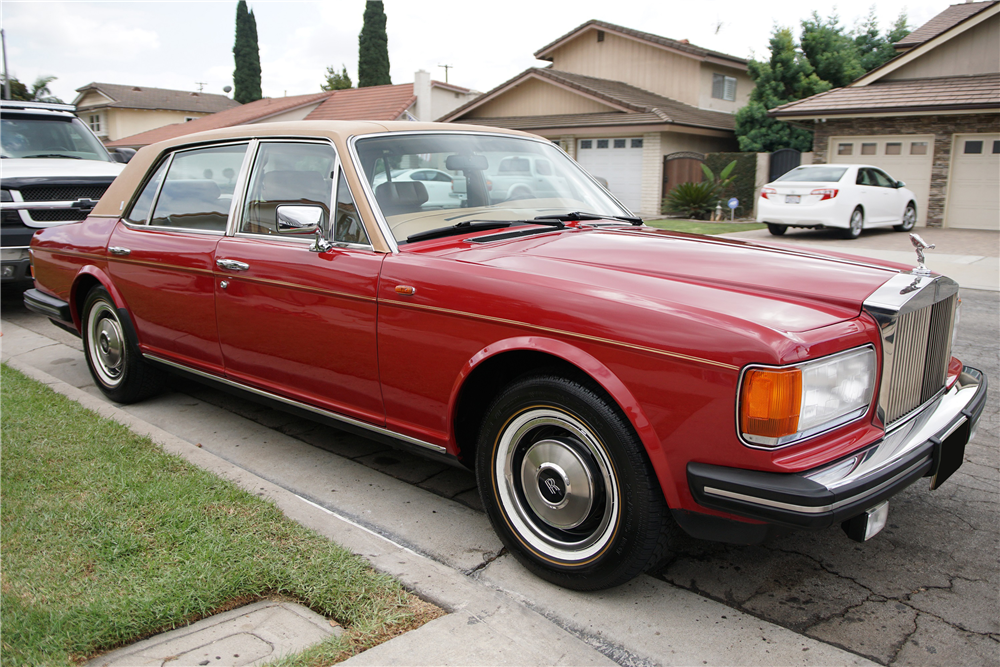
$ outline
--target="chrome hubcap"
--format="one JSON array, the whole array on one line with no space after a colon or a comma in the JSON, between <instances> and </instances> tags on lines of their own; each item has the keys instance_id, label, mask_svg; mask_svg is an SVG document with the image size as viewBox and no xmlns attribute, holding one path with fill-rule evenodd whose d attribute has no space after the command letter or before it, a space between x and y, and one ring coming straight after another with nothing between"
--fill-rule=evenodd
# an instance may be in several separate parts
<instances>
[{"instance_id":1,"label":"chrome hubcap","mask_svg":"<svg viewBox=\"0 0 1000 667\"><path fill-rule=\"evenodd\" d=\"M859 234L862 229L863 221L863 217L860 211L856 211L852 216L851 223L851 229L855 234Z\"/></svg>"},{"instance_id":2,"label":"chrome hubcap","mask_svg":"<svg viewBox=\"0 0 1000 667\"><path fill-rule=\"evenodd\" d=\"M501 434L495 463L499 500L514 530L533 548L544 555L566 561L582 561L602 552L614 535L620 513L619 489L604 445L586 425L558 408L532 408L515 417Z\"/></svg>"},{"instance_id":3,"label":"chrome hubcap","mask_svg":"<svg viewBox=\"0 0 1000 667\"><path fill-rule=\"evenodd\" d=\"M903 221L904 225L907 229L912 227L915 223L916 215L915 209L909 207L905 210Z\"/></svg>"},{"instance_id":4,"label":"chrome hubcap","mask_svg":"<svg viewBox=\"0 0 1000 667\"><path fill-rule=\"evenodd\" d=\"M88 345L94 369L104 384L114 386L121 380L124 362L124 338L121 326L111 307L104 303L98 303L90 310Z\"/></svg>"}]
</instances>

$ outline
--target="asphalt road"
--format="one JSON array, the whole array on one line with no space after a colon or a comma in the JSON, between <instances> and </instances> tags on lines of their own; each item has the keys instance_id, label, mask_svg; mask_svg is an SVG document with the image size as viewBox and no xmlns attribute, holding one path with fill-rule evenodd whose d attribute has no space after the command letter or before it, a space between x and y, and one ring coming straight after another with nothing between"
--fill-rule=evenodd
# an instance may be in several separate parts
<instances>
[{"instance_id":1,"label":"asphalt road","mask_svg":"<svg viewBox=\"0 0 1000 667\"><path fill-rule=\"evenodd\" d=\"M665 581L805 635L888 665L1000 665L1000 510L1000 401L993 387L976 437L966 450L966 464L940 489L931 493L922 480L890 502L889 525L883 533L864 545L850 541L838 528L816 533L792 533L755 547L734 547L692 540L678 544L676 557L656 576ZM176 381L172 390L230 410L275 430L479 510L479 502L472 475L268 409L248 405L201 386ZM954 353L966 363L984 371L996 388L1000 378L1000 293L965 290L963 296L960 330ZM79 348L79 341L27 310L8 294L3 301L0 318Z\"/></svg>"}]
</instances>

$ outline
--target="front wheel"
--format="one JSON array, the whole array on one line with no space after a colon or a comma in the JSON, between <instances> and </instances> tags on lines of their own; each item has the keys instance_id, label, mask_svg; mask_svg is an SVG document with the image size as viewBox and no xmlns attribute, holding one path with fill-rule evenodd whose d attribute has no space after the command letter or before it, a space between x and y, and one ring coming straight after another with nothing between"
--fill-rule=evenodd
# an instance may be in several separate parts
<instances>
[{"instance_id":1,"label":"front wheel","mask_svg":"<svg viewBox=\"0 0 1000 667\"><path fill-rule=\"evenodd\" d=\"M556 376L535 376L516 382L504 390L491 407L481 430L477 460L477 479L486 512L502 542L524 566L547 581L576 590L595 590L623 584L662 559L666 551L670 518L658 483L642 447L630 424L598 393L582 384Z\"/></svg>"},{"instance_id":2,"label":"front wheel","mask_svg":"<svg viewBox=\"0 0 1000 667\"><path fill-rule=\"evenodd\" d=\"M82 335L85 355L91 375L99 389L111 400L121 403L132 403L147 397L159 391L163 384L163 374L143 360L135 344L130 338L119 317L115 303L105 289L98 287L89 292L84 303Z\"/></svg>"},{"instance_id":3,"label":"front wheel","mask_svg":"<svg viewBox=\"0 0 1000 667\"><path fill-rule=\"evenodd\" d=\"M912 230L915 226L917 215L915 205L911 202L905 208L901 224L893 226L894 230L907 232Z\"/></svg>"},{"instance_id":4,"label":"front wheel","mask_svg":"<svg viewBox=\"0 0 1000 667\"><path fill-rule=\"evenodd\" d=\"M861 234L864 224L864 215L863 210L859 207L854 209L851 215L848 228L842 230L842 236L847 239L857 239Z\"/></svg>"}]
</instances>

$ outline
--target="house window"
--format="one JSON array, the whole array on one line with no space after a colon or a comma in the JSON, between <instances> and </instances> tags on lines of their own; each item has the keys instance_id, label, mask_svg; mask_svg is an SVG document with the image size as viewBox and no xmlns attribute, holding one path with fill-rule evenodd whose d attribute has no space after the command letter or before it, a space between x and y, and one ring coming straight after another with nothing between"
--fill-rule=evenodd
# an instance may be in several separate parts
<instances>
[{"instance_id":1,"label":"house window","mask_svg":"<svg viewBox=\"0 0 1000 667\"><path fill-rule=\"evenodd\" d=\"M877 144L873 143L862 143L861 150L861 155L875 155L877 152Z\"/></svg>"},{"instance_id":2,"label":"house window","mask_svg":"<svg viewBox=\"0 0 1000 667\"><path fill-rule=\"evenodd\" d=\"M185 122L189 122L197 119L197 117L185 117Z\"/></svg>"},{"instance_id":3,"label":"house window","mask_svg":"<svg viewBox=\"0 0 1000 667\"><path fill-rule=\"evenodd\" d=\"M718 74L713 74L712 93L713 98L731 101L735 100L736 83L736 78Z\"/></svg>"},{"instance_id":4,"label":"house window","mask_svg":"<svg viewBox=\"0 0 1000 667\"><path fill-rule=\"evenodd\" d=\"M98 114L93 114L88 117L88 123L91 130L96 134L101 134L101 116Z\"/></svg>"},{"instance_id":5,"label":"house window","mask_svg":"<svg viewBox=\"0 0 1000 667\"><path fill-rule=\"evenodd\" d=\"M992 153L995 154L1000 154L1000 140L994 140L993 142Z\"/></svg>"},{"instance_id":6,"label":"house window","mask_svg":"<svg viewBox=\"0 0 1000 667\"><path fill-rule=\"evenodd\" d=\"M901 150L902 144L897 142L891 142L886 144L885 155L901 155Z\"/></svg>"},{"instance_id":7,"label":"house window","mask_svg":"<svg viewBox=\"0 0 1000 667\"><path fill-rule=\"evenodd\" d=\"M838 145L838 149L837 154L842 156L853 155L853 144L849 143L842 143Z\"/></svg>"},{"instance_id":8,"label":"house window","mask_svg":"<svg viewBox=\"0 0 1000 667\"><path fill-rule=\"evenodd\" d=\"M597 148L600 149L605 149L609 147L609 140L607 139L601 139L597 140Z\"/></svg>"},{"instance_id":9,"label":"house window","mask_svg":"<svg viewBox=\"0 0 1000 667\"><path fill-rule=\"evenodd\" d=\"M910 147L910 155L926 155L928 148L928 142L911 142Z\"/></svg>"},{"instance_id":10,"label":"house window","mask_svg":"<svg viewBox=\"0 0 1000 667\"><path fill-rule=\"evenodd\" d=\"M626 148L626 140L624 139L615 139L614 142L614 148Z\"/></svg>"},{"instance_id":11,"label":"house window","mask_svg":"<svg viewBox=\"0 0 1000 667\"><path fill-rule=\"evenodd\" d=\"M597 42L603 42L605 38L605 31L601 30L597 30Z\"/></svg>"},{"instance_id":12,"label":"house window","mask_svg":"<svg viewBox=\"0 0 1000 667\"><path fill-rule=\"evenodd\" d=\"M964 141L964 154L982 154L983 150L983 141L980 140L976 141Z\"/></svg>"},{"instance_id":13,"label":"house window","mask_svg":"<svg viewBox=\"0 0 1000 667\"><path fill-rule=\"evenodd\" d=\"M591 149L592 147L592 140L581 140L580 144L580 148L583 149Z\"/></svg>"},{"instance_id":14,"label":"house window","mask_svg":"<svg viewBox=\"0 0 1000 667\"><path fill-rule=\"evenodd\" d=\"M642 148L643 146L643 139L631 139L631 148Z\"/></svg>"}]
</instances>

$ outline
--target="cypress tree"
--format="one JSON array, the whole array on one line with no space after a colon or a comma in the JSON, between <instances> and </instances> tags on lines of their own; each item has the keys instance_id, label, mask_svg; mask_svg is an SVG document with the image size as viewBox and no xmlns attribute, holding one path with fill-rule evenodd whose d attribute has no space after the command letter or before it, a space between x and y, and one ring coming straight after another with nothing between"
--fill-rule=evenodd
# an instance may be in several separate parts
<instances>
[{"instance_id":1,"label":"cypress tree","mask_svg":"<svg viewBox=\"0 0 1000 667\"><path fill-rule=\"evenodd\" d=\"M364 13L362 30L359 36L358 88L364 87L391 84L388 50L388 40L386 30L386 17L382 0L367 0Z\"/></svg>"},{"instance_id":2,"label":"cypress tree","mask_svg":"<svg viewBox=\"0 0 1000 667\"><path fill-rule=\"evenodd\" d=\"M242 104L262 99L261 84L261 71L256 23L253 13L248 10L245 0L239 0L236 13L236 33L233 51L235 63L234 78L234 99Z\"/></svg>"}]
</instances>

